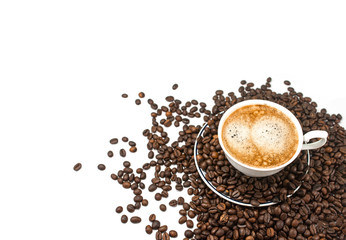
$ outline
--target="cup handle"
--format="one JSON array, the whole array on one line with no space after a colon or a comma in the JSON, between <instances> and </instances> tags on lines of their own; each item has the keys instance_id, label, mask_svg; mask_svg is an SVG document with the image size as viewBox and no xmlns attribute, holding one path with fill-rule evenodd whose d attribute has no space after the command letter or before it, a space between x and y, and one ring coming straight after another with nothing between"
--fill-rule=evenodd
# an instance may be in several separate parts
<instances>
[{"instance_id":1,"label":"cup handle","mask_svg":"<svg viewBox=\"0 0 346 240\"><path fill-rule=\"evenodd\" d=\"M326 142L327 141L328 133L325 131L319 130L315 130L306 133L303 138L303 141L306 143L303 143L302 150L306 150L315 149L322 147ZM308 142L313 138L321 138L317 142L309 143Z\"/></svg>"}]
</instances>

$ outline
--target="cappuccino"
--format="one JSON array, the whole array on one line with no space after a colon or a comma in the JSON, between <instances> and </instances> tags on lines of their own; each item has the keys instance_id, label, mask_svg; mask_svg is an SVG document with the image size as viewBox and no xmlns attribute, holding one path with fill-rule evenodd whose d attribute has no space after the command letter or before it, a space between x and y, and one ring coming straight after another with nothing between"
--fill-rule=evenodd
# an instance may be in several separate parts
<instances>
[{"instance_id":1,"label":"cappuccino","mask_svg":"<svg viewBox=\"0 0 346 240\"><path fill-rule=\"evenodd\" d=\"M294 124L289 117L279 110L273 107L266 105L249 105L240 108L231 113L227 118L222 128L222 140L225 147L229 154L239 161L246 165L258 168L271 168L279 166L290 160L294 155L298 147L299 138L297 130Z\"/></svg>"}]
</instances>

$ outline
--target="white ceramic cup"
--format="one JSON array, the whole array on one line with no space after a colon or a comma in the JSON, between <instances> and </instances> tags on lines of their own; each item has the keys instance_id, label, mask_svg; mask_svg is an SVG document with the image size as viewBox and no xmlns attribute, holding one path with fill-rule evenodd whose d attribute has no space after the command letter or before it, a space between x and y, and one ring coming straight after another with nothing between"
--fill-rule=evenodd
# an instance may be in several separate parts
<instances>
[{"instance_id":1,"label":"white ceramic cup","mask_svg":"<svg viewBox=\"0 0 346 240\"><path fill-rule=\"evenodd\" d=\"M234 105L225 112L221 119L219 123L218 131L219 141L222 148L227 158L232 165L238 170L246 175L253 177L263 177L272 175L282 170L296 159L301 150L306 150L320 148L326 143L328 135L326 131L317 130L311 131L307 133L303 136L303 132L301 126L296 118L289 110L282 106L278 104L269 101L263 100L245 100L245 101L238 103ZM222 129L225 121L231 113L238 109L249 105L266 105L277 109L284 113L294 124L298 133L298 146L293 156L290 160L279 166L271 168L258 168L251 166L249 166L239 161L228 152L223 143L222 138ZM320 140L316 142L311 143L307 143L309 140L315 138L320 138Z\"/></svg>"}]
</instances>

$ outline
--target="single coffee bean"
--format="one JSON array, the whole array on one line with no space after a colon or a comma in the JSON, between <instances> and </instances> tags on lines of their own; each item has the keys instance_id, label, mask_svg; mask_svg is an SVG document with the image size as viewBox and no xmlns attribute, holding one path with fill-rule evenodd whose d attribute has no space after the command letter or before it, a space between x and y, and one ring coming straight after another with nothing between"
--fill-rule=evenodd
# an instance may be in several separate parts
<instances>
[{"instance_id":1,"label":"single coffee bean","mask_svg":"<svg viewBox=\"0 0 346 240\"><path fill-rule=\"evenodd\" d=\"M182 216L183 217L180 217L178 222L180 223L178 224L183 224L187 221L187 217L186 216Z\"/></svg>"},{"instance_id":2,"label":"single coffee bean","mask_svg":"<svg viewBox=\"0 0 346 240\"><path fill-rule=\"evenodd\" d=\"M121 222L123 223L127 223L128 221L128 217L126 215L122 215L121 218Z\"/></svg>"},{"instance_id":3,"label":"single coffee bean","mask_svg":"<svg viewBox=\"0 0 346 240\"><path fill-rule=\"evenodd\" d=\"M115 211L118 213L121 213L123 211L123 207L119 206L118 206Z\"/></svg>"},{"instance_id":4,"label":"single coffee bean","mask_svg":"<svg viewBox=\"0 0 346 240\"><path fill-rule=\"evenodd\" d=\"M82 168L82 164L80 163L79 163L75 164L76 165L72 168L76 171L78 171Z\"/></svg>"},{"instance_id":5,"label":"single coffee bean","mask_svg":"<svg viewBox=\"0 0 346 240\"><path fill-rule=\"evenodd\" d=\"M135 217L131 217L130 221L135 224L140 223L141 222L141 218L137 216L133 216Z\"/></svg>"},{"instance_id":6,"label":"single coffee bean","mask_svg":"<svg viewBox=\"0 0 346 240\"><path fill-rule=\"evenodd\" d=\"M160 222L157 220L153 220L152 223L152 227L155 231L156 230L160 227Z\"/></svg>"},{"instance_id":7,"label":"single coffee bean","mask_svg":"<svg viewBox=\"0 0 346 240\"><path fill-rule=\"evenodd\" d=\"M111 144L117 144L118 143L118 139L116 138L112 138L110 141Z\"/></svg>"},{"instance_id":8,"label":"single coffee bean","mask_svg":"<svg viewBox=\"0 0 346 240\"><path fill-rule=\"evenodd\" d=\"M123 138L122 136L122 141L124 142L128 142L129 141L128 137L124 136Z\"/></svg>"},{"instance_id":9,"label":"single coffee bean","mask_svg":"<svg viewBox=\"0 0 346 240\"><path fill-rule=\"evenodd\" d=\"M129 151L133 153L137 151L137 149L134 145L133 147L131 147Z\"/></svg>"},{"instance_id":10,"label":"single coffee bean","mask_svg":"<svg viewBox=\"0 0 346 240\"><path fill-rule=\"evenodd\" d=\"M112 172L111 177L113 180L117 180L118 178L119 177L115 174L113 173Z\"/></svg>"},{"instance_id":11,"label":"single coffee bean","mask_svg":"<svg viewBox=\"0 0 346 240\"><path fill-rule=\"evenodd\" d=\"M175 90L178 88L178 84L173 84L172 89Z\"/></svg>"},{"instance_id":12,"label":"single coffee bean","mask_svg":"<svg viewBox=\"0 0 346 240\"><path fill-rule=\"evenodd\" d=\"M155 214L151 214L149 217L149 221L152 222L156 220L156 215Z\"/></svg>"},{"instance_id":13,"label":"single coffee bean","mask_svg":"<svg viewBox=\"0 0 346 240\"><path fill-rule=\"evenodd\" d=\"M153 230L151 226L149 225L147 225L145 229L146 233L150 235L151 233L152 235Z\"/></svg>"},{"instance_id":14,"label":"single coffee bean","mask_svg":"<svg viewBox=\"0 0 346 240\"><path fill-rule=\"evenodd\" d=\"M170 240L170 238L169 234L166 232L165 231L162 235L162 240Z\"/></svg>"},{"instance_id":15,"label":"single coffee bean","mask_svg":"<svg viewBox=\"0 0 346 240\"><path fill-rule=\"evenodd\" d=\"M141 195L136 195L134 198L134 202L142 202L143 198Z\"/></svg>"},{"instance_id":16,"label":"single coffee bean","mask_svg":"<svg viewBox=\"0 0 346 240\"><path fill-rule=\"evenodd\" d=\"M100 171L104 171L106 168L107 167L103 164L100 164L99 163L98 168Z\"/></svg>"},{"instance_id":17,"label":"single coffee bean","mask_svg":"<svg viewBox=\"0 0 346 240\"><path fill-rule=\"evenodd\" d=\"M141 98L144 98L145 96L144 92L141 92L137 95Z\"/></svg>"},{"instance_id":18,"label":"single coffee bean","mask_svg":"<svg viewBox=\"0 0 346 240\"><path fill-rule=\"evenodd\" d=\"M166 232L168 228L167 225L162 225L164 226L160 226L158 230L163 233L164 232Z\"/></svg>"},{"instance_id":19,"label":"single coffee bean","mask_svg":"<svg viewBox=\"0 0 346 240\"><path fill-rule=\"evenodd\" d=\"M291 85L290 81L286 80L284 82L285 85Z\"/></svg>"},{"instance_id":20,"label":"single coffee bean","mask_svg":"<svg viewBox=\"0 0 346 240\"><path fill-rule=\"evenodd\" d=\"M127 189L131 187L131 183L129 182L123 182L122 185L125 189Z\"/></svg>"},{"instance_id":21,"label":"single coffee bean","mask_svg":"<svg viewBox=\"0 0 346 240\"><path fill-rule=\"evenodd\" d=\"M160 207L159 207L161 211L165 212L167 210L166 205L162 204L161 203Z\"/></svg>"},{"instance_id":22,"label":"single coffee bean","mask_svg":"<svg viewBox=\"0 0 346 240\"><path fill-rule=\"evenodd\" d=\"M267 236L270 237L274 237L275 233L274 229L272 228L267 228L266 233L267 231Z\"/></svg>"},{"instance_id":23,"label":"single coffee bean","mask_svg":"<svg viewBox=\"0 0 346 240\"><path fill-rule=\"evenodd\" d=\"M129 145L132 146L136 146L136 143L133 141L129 141Z\"/></svg>"},{"instance_id":24,"label":"single coffee bean","mask_svg":"<svg viewBox=\"0 0 346 240\"><path fill-rule=\"evenodd\" d=\"M113 152L112 151L108 151L107 155L109 156L107 157L111 157L109 158L113 157Z\"/></svg>"},{"instance_id":25,"label":"single coffee bean","mask_svg":"<svg viewBox=\"0 0 346 240\"><path fill-rule=\"evenodd\" d=\"M127 98L128 96L129 95L125 93L123 94L122 95L123 98Z\"/></svg>"},{"instance_id":26,"label":"single coffee bean","mask_svg":"<svg viewBox=\"0 0 346 240\"><path fill-rule=\"evenodd\" d=\"M148 206L148 200L147 199L143 199L142 204L144 206Z\"/></svg>"},{"instance_id":27,"label":"single coffee bean","mask_svg":"<svg viewBox=\"0 0 346 240\"><path fill-rule=\"evenodd\" d=\"M162 199L162 195L160 193L156 193L155 196L155 200L160 201Z\"/></svg>"},{"instance_id":28,"label":"single coffee bean","mask_svg":"<svg viewBox=\"0 0 346 240\"><path fill-rule=\"evenodd\" d=\"M173 207L177 206L177 201L176 200L172 200L169 202L169 206Z\"/></svg>"},{"instance_id":29,"label":"single coffee bean","mask_svg":"<svg viewBox=\"0 0 346 240\"><path fill-rule=\"evenodd\" d=\"M126 156L126 152L125 149L121 149L120 151L120 155L121 157L125 157Z\"/></svg>"},{"instance_id":30,"label":"single coffee bean","mask_svg":"<svg viewBox=\"0 0 346 240\"><path fill-rule=\"evenodd\" d=\"M190 230L186 230L184 234L186 238L192 238L194 235L194 233Z\"/></svg>"},{"instance_id":31,"label":"single coffee bean","mask_svg":"<svg viewBox=\"0 0 346 240\"><path fill-rule=\"evenodd\" d=\"M140 105L141 104L141 100L140 99L136 99L135 102L136 105Z\"/></svg>"},{"instance_id":32,"label":"single coffee bean","mask_svg":"<svg viewBox=\"0 0 346 240\"><path fill-rule=\"evenodd\" d=\"M175 238L179 235L178 234L175 230L171 230L170 232L169 230L169 236L173 238Z\"/></svg>"},{"instance_id":33,"label":"single coffee bean","mask_svg":"<svg viewBox=\"0 0 346 240\"><path fill-rule=\"evenodd\" d=\"M177 204L179 205L183 205L185 201L183 197L178 197Z\"/></svg>"},{"instance_id":34,"label":"single coffee bean","mask_svg":"<svg viewBox=\"0 0 346 240\"><path fill-rule=\"evenodd\" d=\"M133 213L135 210L135 206L132 204L128 204L127 207L127 211L131 213Z\"/></svg>"},{"instance_id":35,"label":"single coffee bean","mask_svg":"<svg viewBox=\"0 0 346 240\"><path fill-rule=\"evenodd\" d=\"M186 226L189 228L193 228L194 224L192 220L187 220L186 222Z\"/></svg>"}]
</instances>

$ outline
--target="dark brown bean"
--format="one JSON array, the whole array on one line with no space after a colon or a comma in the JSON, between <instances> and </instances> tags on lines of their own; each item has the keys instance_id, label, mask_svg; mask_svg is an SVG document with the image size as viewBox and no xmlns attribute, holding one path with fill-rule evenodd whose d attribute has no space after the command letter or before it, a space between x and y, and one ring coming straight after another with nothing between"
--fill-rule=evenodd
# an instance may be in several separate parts
<instances>
[{"instance_id":1,"label":"dark brown bean","mask_svg":"<svg viewBox=\"0 0 346 240\"><path fill-rule=\"evenodd\" d=\"M78 171L82 168L82 164L80 163L76 163L78 164L75 164L73 168L75 170L73 171Z\"/></svg>"},{"instance_id":2,"label":"dark brown bean","mask_svg":"<svg viewBox=\"0 0 346 240\"><path fill-rule=\"evenodd\" d=\"M100 164L99 163L98 168L100 171L104 171L106 168L107 167L103 164Z\"/></svg>"},{"instance_id":3,"label":"dark brown bean","mask_svg":"<svg viewBox=\"0 0 346 240\"><path fill-rule=\"evenodd\" d=\"M127 98L128 96L129 95L125 93L123 94L122 95L123 98Z\"/></svg>"},{"instance_id":4,"label":"dark brown bean","mask_svg":"<svg viewBox=\"0 0 346 240\"><path fill-rule=\"evenodd\" d=\"M141 222L141 218L137 216L133 216L135 217L131 217L130 221L134 224L140 223Z\"/></svg>"},{"instance_id":5,"label":"dark brown bean","mask_svg":"<svg viewBox=\"0 0 346 240\"><path fill-rule=\"evenodd\" d=\"M159 208L160 208L161 211L165 212L167 209L166 205L162 204L161 204Z\"/></svg>"},{"instance_id":6,"label":"dark brown bean","mask_svg":"<svg viewBox=\"0 0 346 240\"><path fill-rule=\"evenodd\" d=\"M123 223L127 223L128 221L128 217L126 215L122 215L121 218L121 222Z\"/></svg>"},{"instance_id":7,"label":"dark brown bean","mask_svg":"<svg viewBox=\"0 0 346 240\"><path fill-rule=\"evenodd\" d=\"M108 151L107 155L109 156L107 157L111 157L109 158L113 157L113 152L112 151Z\"/></svg>"},{"instance_id":8,"label":"dark brown bean","mask_svg":"<svg viewBox=\"0 0 346 240\"><path fill-rule=\"evenodd\" d=\"M126 156L126 152L125 149L121 149L120 151L120 155L121 157L125 157Z\"/></svg>"},{"instance_id":9,"label":"dark brown bean","mask_svg":"<svg viewBox=\"0 0 346 240\"><path fill-rule=\"evenodd\" d=\"M178 84L173 84L172 89L175 90L178 88Z\"/></svg>"},{"instance_id":10,"label":"dark brown bean","mask_svg":"<svg viewBox=\"0 0 346 240\"><path fill-rule=\"evenodd\" d=\"M143 92L141 92L137 95L141 98L144 98L145 97L145 93Z\"/></svg>"},{"instance_id":11,"label":"dark brown bean","mask_svg":"<svg viewBox=\"0 0 346 240\"><path fill-rule=\"evenodd\" d=\"M118 139L116 138L112 138L110 141L111 144L117 144L118 143Z\"/></svg>"}]
</instances>

